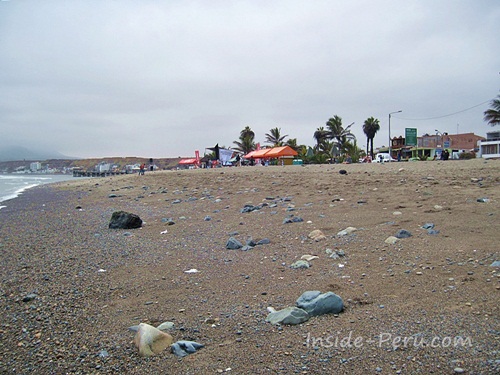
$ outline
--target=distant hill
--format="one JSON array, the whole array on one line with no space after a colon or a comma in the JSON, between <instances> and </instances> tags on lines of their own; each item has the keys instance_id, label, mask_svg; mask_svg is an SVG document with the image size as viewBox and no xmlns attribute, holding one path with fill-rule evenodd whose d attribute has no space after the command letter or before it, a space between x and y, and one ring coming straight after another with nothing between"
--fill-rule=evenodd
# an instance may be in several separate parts
<instances>
[{"instance_id":1,"label":"distant hill","mask_svg":"<svg viewBox=\"0 0 500 375\"><path fill-rule=\"evenodd\" d=\"M0 161L10 161L33 160L62 159L72 159L72 158L55 151L50 151L38 150L30 148L19 146L0 146Z\"/></svg>"}]
</instances>

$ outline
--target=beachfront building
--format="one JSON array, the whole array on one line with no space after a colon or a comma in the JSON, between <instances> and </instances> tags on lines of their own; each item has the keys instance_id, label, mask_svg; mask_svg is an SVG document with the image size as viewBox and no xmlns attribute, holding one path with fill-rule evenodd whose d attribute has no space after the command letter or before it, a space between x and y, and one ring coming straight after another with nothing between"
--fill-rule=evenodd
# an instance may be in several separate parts
<instances>
[{"instance_id":1,"label":"beachfront building","mask_svg":"<svg viewBox=\"0 0 500 375\"><path fill-rule=\"evenodd\" d=\"M99 173L111 172L111 165L110 163L102 162L95 166L95 171Z\"/></svg>"},{"instance_id":2,"label":"beachfront building","mask_svg":"<svg viewBox=\"0 0 500 375\"><path fill-rule=\"evenodd\" d=\"M429 156L434 157L435 155L438 159L441 155L441 153L445 148L449 151L452 159L458 159L461 153L476 153L479 151L478 142L485 139L484 137L476 135L472 133L452 134L436 132L435 135L424 134L426 135L417 138L418 147L429 148L433 149L434 153Z\"/></svg>"},{"instance_id":3,"label":"beachfront building","mask_svg":"<svg viewBox=\"0 0 500 375\"><path fill-rule=\"evenodd\" d=\"M495 132L491 132L487 133L486 140L479 140L479 156L486 159L495 158L500 158L500 130Z\"/></svg>"},{"instance_id":4,"label":"beachfront building","mask_svg":"<svg viewBox=\"0 0 500 375\"><path fill-rule=\"evenodd\" d=\"M37 172L41 170L42 168L42 166L40 162L33 162L31 163L30 164L30 168L31 172Z\"/></svg>"},{"instance_id":5,"label":"beachfront building","mask_svg":"<svg viewBox=\"0 0 500 375\"><path fill-rule=\"evenodd\" d=\"M455 134L441 133L438 131L433 135L425 134L417 138L417 146L406 145L406 139L402 136L391 138L391 157L397 160L400 153L402 159L406 160L411 158L420 160L440 158L441 154L444 149L449 150L451 159L458 159L461 153L479 153L479 142L483 142L486 138L470 133ZM388 147L381 147L378 152L389 152Z\"/></svg>"}]
</instances>

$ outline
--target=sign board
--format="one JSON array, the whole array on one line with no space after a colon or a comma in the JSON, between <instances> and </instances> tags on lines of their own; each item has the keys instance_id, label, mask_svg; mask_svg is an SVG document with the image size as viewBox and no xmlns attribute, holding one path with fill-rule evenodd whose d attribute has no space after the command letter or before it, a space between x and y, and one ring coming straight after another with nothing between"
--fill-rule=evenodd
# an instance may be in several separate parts
<instances>
[{"instance_id":1,"label":"sign board","mask_svg":"<svg viewBox=\"0 0 500 375\"><path fill-rule=\"evenodd\" d=\"M450 141L444 141L444 148L450 148Z\"/></svg>"},{"instance_id":2,"label":"sign board","mask_svg":"<svg viewBox=\"0 0 500 375\"><path fill-rule=\"evenodd\" d=\"M417 128L405 128L405 144L408 146L417 146Z\"/></svg>"}]
</instances>

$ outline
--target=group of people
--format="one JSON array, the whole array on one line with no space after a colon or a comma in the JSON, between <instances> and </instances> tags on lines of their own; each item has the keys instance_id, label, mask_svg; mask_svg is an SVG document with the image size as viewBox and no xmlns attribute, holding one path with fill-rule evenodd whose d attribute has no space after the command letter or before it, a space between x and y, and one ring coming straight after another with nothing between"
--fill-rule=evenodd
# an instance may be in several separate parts
<instances>
[{"instance_id":1,"label":"group of people","mask_svg":"<svg viewBox=\"0 0 500 375\"><path fill-rule=\"evenodd\" d=\"M440 160L448 160L450 155L449 151L446 149L441 152Z\"/></svg>"}]
</instances>

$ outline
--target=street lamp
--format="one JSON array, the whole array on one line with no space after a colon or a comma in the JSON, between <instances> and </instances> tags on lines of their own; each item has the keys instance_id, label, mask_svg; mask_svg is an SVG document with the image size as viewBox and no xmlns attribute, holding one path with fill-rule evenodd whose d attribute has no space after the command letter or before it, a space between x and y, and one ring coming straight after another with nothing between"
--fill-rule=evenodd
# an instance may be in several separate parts
<instances>
[{"instance_id":1,"label":"street lamp","mask_svg":"<svg viewBox=\"0 0 500 375\"><path fill-rule=\"evenodd\" d=\"M439 130L435 129L436 135L440 137L439 138L437 141L441 140L441 144L442 143L443 135Z\"/></svg>"},{"instance_id":2,"label":"street lamp","mask_svg":"<svg viewBox=\"0 0 500 375\"><path fill-rule=\"evenodd\" d=\"M442 144L443 142L443 135L439 130L435 129L436 134L439 138L436 139L436 150L435 154L437 151L439 147L440 149L441 153L440 155L441 160L442 158L442 154L444 150L444 148Z\"/></svg>"},{"instance_id":3,"label":"street lamp","mask_svg":"<svg viewBox=\"0 0 500 375\"><path fill-rule=\"evenodd\" d=\"M402 112L402 110L398 110L400 111L397 111L389 113L389 122L388 126L389 132L389 155L391 155L391 130L390 126L391 120L391 115L393 114Z\"/></svg>"}]
</instances>

